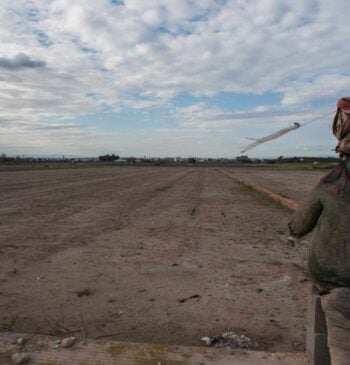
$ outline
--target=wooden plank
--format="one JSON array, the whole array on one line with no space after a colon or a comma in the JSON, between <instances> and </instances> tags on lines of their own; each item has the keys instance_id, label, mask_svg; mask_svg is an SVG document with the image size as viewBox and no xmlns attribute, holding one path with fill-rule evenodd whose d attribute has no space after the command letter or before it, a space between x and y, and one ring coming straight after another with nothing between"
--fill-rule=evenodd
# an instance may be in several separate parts
<instances>
[{"instance_id":1,"label":"wooden plank","mask_svg":"<svg viewBox=\"0 0 350 365\"><path fill-rule=\"evenodd\" d=\"M170 346L164 345L131 343L101 340L77 340L70 349L57 348L56 337L37 335L30 335L10 333L0 333L0 365L12 365L11 355L16 352L28 352L30 356L30 365L215 365L307 365L305 354L270 353L254 351L248 351L225 349L215 349L203 347ZM20 337L27 339L23 345L16 344L16 339Z\"/></svg>"}]
</instances>

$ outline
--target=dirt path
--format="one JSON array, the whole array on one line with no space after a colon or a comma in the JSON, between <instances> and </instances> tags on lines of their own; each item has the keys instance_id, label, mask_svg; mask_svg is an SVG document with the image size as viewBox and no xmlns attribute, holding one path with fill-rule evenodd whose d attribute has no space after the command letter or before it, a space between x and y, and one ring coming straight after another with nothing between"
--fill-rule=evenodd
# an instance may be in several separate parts
<instances>
[{"instance_id":1,"label":"dirt path","mask_svg":"<svg viewBox=\"0 0 350 365\"><path fill-rule=\"evenodd\" d=\"M117 340L172 344L199 345L201 336L220 334L228 327L239 334L243 332L258 342L262 350L303 351L306 301L308 286L300 267L305 249L290 249L284 241L289 213L259 195L239 185L211 168L102 168L92 169L1 173L0 252L1 256L0 281L0 324L8 321L12 314L19 316L15 325L16 331L50 333L70 330L91 337L116 334L113 338Z\"/></svg>"}]
</instances>

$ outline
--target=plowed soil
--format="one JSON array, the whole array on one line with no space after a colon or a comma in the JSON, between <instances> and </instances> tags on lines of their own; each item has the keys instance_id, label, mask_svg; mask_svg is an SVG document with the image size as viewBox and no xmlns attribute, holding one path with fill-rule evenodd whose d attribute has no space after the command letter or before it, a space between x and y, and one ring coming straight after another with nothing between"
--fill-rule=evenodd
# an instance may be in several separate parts
<instances>
[{"instance_id":1,"label":"plowed soil","mask_svg":"<svg viewBox=\"0 0 350 365\"><path fill-rule=\"evenodd\" d=\"M213 168L115 167L44 171L9 171L0 173L0 253L1 257L0 278L0 325L12 327L17 332L62 334L67 333L94 338L104 336L123 341L189 345L201 345L200 337L220 334L228 328L239 334L243 333L257 342L260 350L299 351L304 349L306 301L310 287L302 267L307 244L292 248L286 244L287 223L291 213L258 194L234 182ZM277 184L285 175L266 170L258 173ZM303 175L298 181L301 185L301 198L312 184L305 188ZM293 183L292 199L298 195L298 185Z\"/></svg>"}]
</instances>

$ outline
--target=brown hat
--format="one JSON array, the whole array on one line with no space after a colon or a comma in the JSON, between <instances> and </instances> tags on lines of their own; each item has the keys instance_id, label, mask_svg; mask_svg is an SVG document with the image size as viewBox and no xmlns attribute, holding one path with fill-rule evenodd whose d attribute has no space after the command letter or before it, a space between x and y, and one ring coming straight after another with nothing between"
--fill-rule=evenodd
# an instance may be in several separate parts
<instances>
[{"instance_id":1,"label":"brown hat","mask_svg":"<svg viewBox=\"0 0 350 365\"><path fill-rule=\"evenodd\" d=\"M342 97L342 98L338 100L337 105L338 109L339 108L346 113L349 113L350 115L350 97Z\"/></svg>"}]
</instances>

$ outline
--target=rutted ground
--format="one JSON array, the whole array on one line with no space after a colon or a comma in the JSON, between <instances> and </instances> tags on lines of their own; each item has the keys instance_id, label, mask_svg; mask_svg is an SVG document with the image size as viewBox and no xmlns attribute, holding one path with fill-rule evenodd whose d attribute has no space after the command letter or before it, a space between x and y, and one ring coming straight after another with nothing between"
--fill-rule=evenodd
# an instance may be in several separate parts
<instances>
[{"instance_id":1,"label":"rutted ground","mask_svg":"<svg viewBox=\"0 0 350 365\"><path fill-rule=\"evenodd\" d=\"M301 269L305 248L291 248L286 245L286 226L290 213L259 195L235 183L212 168L150 168L103 168L45 171L1 172L0 177L0 226L1 230L0 243L1 264L0 273L0 323L6 322L12 314L19 316L14 327L16 331L49 333L70 330L89 337L95 337L115 334L113 338L118 340L173 344L199 345L201 336L219 334L228 327L237 332L246 334L259 342L259 349L298 351L303 350L304 338L306 298L309 286Z\"/></svg>"}]
</instances>

